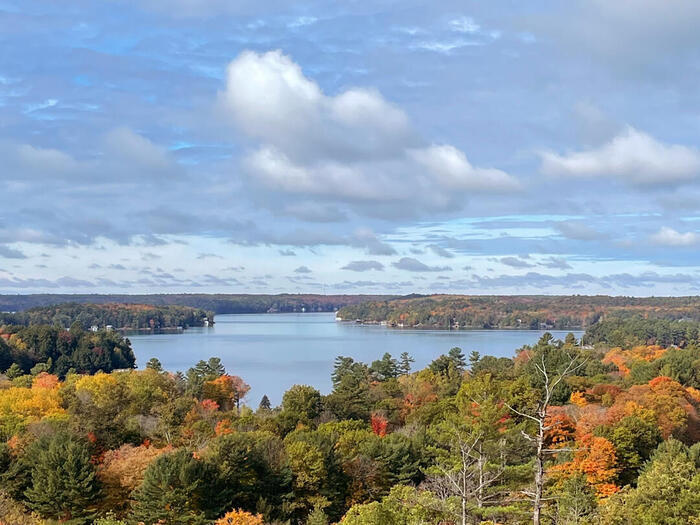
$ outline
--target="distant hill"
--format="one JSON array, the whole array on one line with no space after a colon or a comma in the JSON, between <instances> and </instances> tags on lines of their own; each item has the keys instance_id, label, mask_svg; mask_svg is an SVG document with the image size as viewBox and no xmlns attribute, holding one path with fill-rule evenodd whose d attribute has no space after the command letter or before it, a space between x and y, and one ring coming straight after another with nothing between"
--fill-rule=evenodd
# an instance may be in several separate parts
<instances>
[{"instance_id":1,"label":"distant hill","mask_svg":"<svg viewBox=\"0 0 700 525\"><path fill-rule=\"evenodd\" d=\"M239 313L291 312L331 312L345 306L368 301L387 300L397 296L377 295L341 295L295 294L262 295L248 294L148 294L140 295L118 294L32 294L28 295L0 295L0 312L17 312L39 307L55 305L65 303L91 304L122 303L162 306L174 305L198 308L218 314Z\"/></svg>"},{"instance_id":2,"label":"distant hill","mask_svg":"<svg viewBox=\"0 0 700 525\"><path fill-rule=\"evenodd\" d=\"M494 296L433 295L429 296L413 296L379 301L375 300L347 306L341 309L337 315L344 320L356 320L367 323L385 322L391 326L417 327L446 329L503 328L520 328L583 329L606 317L678 320L700 320L700 297L659 297L643 298L612 296Z\"/></svg>"}]
</instances>

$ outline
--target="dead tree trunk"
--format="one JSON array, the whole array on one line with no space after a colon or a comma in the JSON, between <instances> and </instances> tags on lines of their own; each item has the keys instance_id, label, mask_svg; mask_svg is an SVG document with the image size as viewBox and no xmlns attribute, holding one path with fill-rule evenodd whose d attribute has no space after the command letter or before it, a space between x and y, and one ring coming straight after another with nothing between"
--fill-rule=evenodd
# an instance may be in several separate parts
<instances>
[{"instance_id":1,"label":"dead tree trunk","mask_svg":"<svg viewBox=\"0 0 700 525\"><path fill-rule=\"evenodd\" d=\"M527 413L507 405L510 410L520 416L534 422L537 430L533 433L522 432L523 436L535 446L534 491L525 493L532 498L533 508L533 525L541 525L541 517L545 479L545 471L544 466L546 454L556 451L545 449L545 434L553 427L546 425L547 410L550 405L554 391L566 377L572 375L585 364L586 359L581 360L579 355L570 355L567 363L557 371L548 370L543 354L541 354L539 363L535 365L538 372L542 377L543 381L540 398L534 413Z\"/></svg>"}]
</instances>

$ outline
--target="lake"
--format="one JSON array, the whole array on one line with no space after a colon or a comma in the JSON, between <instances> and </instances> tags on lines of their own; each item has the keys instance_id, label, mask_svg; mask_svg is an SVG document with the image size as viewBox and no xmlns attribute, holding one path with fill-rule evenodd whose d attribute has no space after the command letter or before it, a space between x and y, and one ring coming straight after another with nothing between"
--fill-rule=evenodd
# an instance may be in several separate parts
<instances>
[{"instance_id":1,"label":"lake","mask_svg":"<svg viewBox=\"0 0 700 525\"><path fill-rule=\"evenodd\" d=\"M339 355L349 356L369 364L387 352L397 358L404 350L415 358L414 370L423 368L440 354L447 353L451 347L459 346L467 356L474 349L485 355L512 357L516 349L526 344L535 344L544 332L537 330L479 330L457 331L394 329L376 325L336 322L334 313L302 313L296 314L250 314L216 315L214 327L191 328L179 333L129 336L140 369L152 357L158 358L167 370L184 372L198 361L214 356L220 357L228 373L239 375L252 387L246 400L249 405L256 408L263 394L267 394L273 405L279 404L284 392L293 384L310 384L325 394L331 391L331 374L335 357ZM563 339L568 332L552 330L554 337ZM578 338L584 332L574 332Z\"/></svg>"}]
</instances>

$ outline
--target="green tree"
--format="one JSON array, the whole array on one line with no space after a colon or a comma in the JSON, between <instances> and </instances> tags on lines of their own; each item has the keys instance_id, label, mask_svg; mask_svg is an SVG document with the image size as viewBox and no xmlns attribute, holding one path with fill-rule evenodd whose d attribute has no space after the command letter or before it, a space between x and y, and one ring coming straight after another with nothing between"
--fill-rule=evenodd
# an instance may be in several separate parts
<instances>
[{"instance_id":1,"label":"green tree","mask_svg":"<svg viewBox=\"0 0 700 525\"><path fill-rule=\"evenodd\" d=\"M372 363L370 367L371 373L380 381L386 381L386 380L398 377L399 373L399 364L389 353L385 353L381 360L377 360Z\"/></svg>"},{"instance_id":2,"label":"green tree","mask_svg":"<svg viewBox=\"0 0 700 525\"><path fill-rule=\"evenodd\" d=\"M207 361L201 360L193 367L188 370L186 374L187 384L188 391L197 397L201 397L203 385L208 381L212 381L224 375L226 371L219 357L212 357Z\"/></svg>"},{"instance_id":3,"label":"green tree","mask_svg":"<svg viewBox=\"0 0 700 525\"><path fill-rule=\"evenodd\" d=\"M282 409L279 418L285 432L292 431L299 423L310 427L319 416L322 408L321 395L319 391L312 387L307 385L294 385L283 394L282 405Z\"/></svg>"},{"instance_id":4,"label":"green tree","mask_svg":"<svg viewBox=\"0 0 700 525\"><path fill-rule=\"evenodd\" d=\"M291 474L284 460L284 445L278 437L268 432L250 431L252 432L236 432L220 436L211 443L205 457L208 463L216 466L221 483L220 494L225 509L236 508L251 512L264 511L266 519L282 519L282 503L291 489Z\"/></svg>"},{"instance_id":5,"label":"green tree","mask_svg":"<svg viewBox=\"0 0 700 525\"><path fill-rule=\"evenodd\" d=\"M327 397L326 402L331 411L340 419L356 419L369 420L371 408L370 389L370 373L368 368L364 363L356 362L351 358L341 356L336 358L335 367L332 377L334 391Z\"/></svg>"},{"instance_id":6,"label":"green tree","mask_svg":"<svg viewBox=\"0 0 700 525\"><path fill-rule=\"evenodd\" d=\"M306 525L329 525L328 517L326 515L321 506L317 505L310 514L306 522Z\"/></svg>"},{"instance_id":7,"label":"green tree","mask_svg":"<svg viewBox=\"0 0 700 525\"><path fill-rule=\"evenodd\" d=\"M452 521L457 512L455 501L451 499L444 500L438 497L434 493L408 486L396 485L390 493L380 501L356 505L350 508L342 521L343 525L421 525L429 523L448 523Z\"/></svg>"},{"instance_id":8,"label":"green tree","mask_svg":"<svg viewBox=\"0 0 700 525\"><path fill-rule=\"evenodd\" d=\"M614 445L617 459L621 469L618 476L621 485L631 484L636 480L639 470L648 459L662 440L661 432L658 427L654 413L649 410L641 410L634 414L623 418L612 427L602 427L599 433Z\"/></svg>"},{"instance_id":9,"label":"green tree","mask_svg":"<svg viewBox=\"0 0 700 525\"><path fill-rule=\"evenodd\" d=\"M148 524L161 522L174 525L204 525L210 523L223 509L217 471L213 466L194 457L191 451L183 449L161 455L146 469L142 485L135 491L134 518Z\"/></svg>"},{"instance_id":10,"label":"green tree","mask_svg":"<svg viewBox=\"0 0 700 525\"><path fill-rule=\"evenodd\" d=\"M5 375L10 379L14 379L23 375L24 375L24 371L22 369L17 363L12 363L12 365L6 370Z\"/></svg>"},{"instance_id":11,"label":"green tree","mask_svg":"<svg viewBox=\"0 0 700 525\"><path fill-rule=\"evenodd\" d=\"M700 524L700 472L688 448L680 442L672 438L660 445L642 470L636 488L627 490L613 496L603 507L602 522L607 525L624 525L631 523L642 525L693 525Z\"/></svg>"},{"instance_id":12,"label":"green tree","mask_svg":"<svg viewBox=\"0 0 700 525\"><path fill-rule=\"evenodd\" d=\"M66 432L60 432L53 435L41 438L31 446L27 454L28 461L31 466L31 483L25 493L29 506L45 517L63 520L86 518L93 515L95 506L100 494L100 489L88 443Z\"/></svg>"},{"instance_id":13,"label":"green tree","mask_svg":"<svg viewBox=\"0 0 700 525\"><path fill-rule=\"evenodd\" d=\"M269 412L271 409L271 403L267 395L263 395L263 396L259 404L258 411L263 412Z\"/></svg>"},{"instance_id":14,"label":"green tree","mask_svg":"<svg viewBox=\"0 0 700 525\"><path fill-rule=\"evenodd\" d=\"M416 360L407 352L402 352L400 356L399 361L398 370L401 375L408 375L411 371L412 365Z\"/></svg>"},{"instance_id":15,"label":"green tree","mask_svg":"<svg viewBox=\"0 0 700 525\"><path fill-rule=\"evenodd\" d=\"M157 358L153 357L151 358L150 358L146 365L146 368L149 369L155 370L157 372L163 372L163 368L161 362Z\"/></svg>"}]
</instances>

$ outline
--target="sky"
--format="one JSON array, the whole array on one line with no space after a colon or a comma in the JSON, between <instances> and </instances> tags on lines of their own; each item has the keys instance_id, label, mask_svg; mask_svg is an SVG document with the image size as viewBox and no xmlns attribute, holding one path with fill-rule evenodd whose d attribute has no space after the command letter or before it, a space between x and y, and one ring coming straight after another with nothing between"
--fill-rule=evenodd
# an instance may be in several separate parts
<instances>
[{"instance_id":1,"label":"sky","mask_svg":"<svg viewBox=\"0 0 700 525\"><path fill-rule=\"evenodd\" d=\"M190 0L0 0L0 293L402 293L697 295L700 285L700 1L694 0L444 1Z\"/></svg>"}]
</instances>

